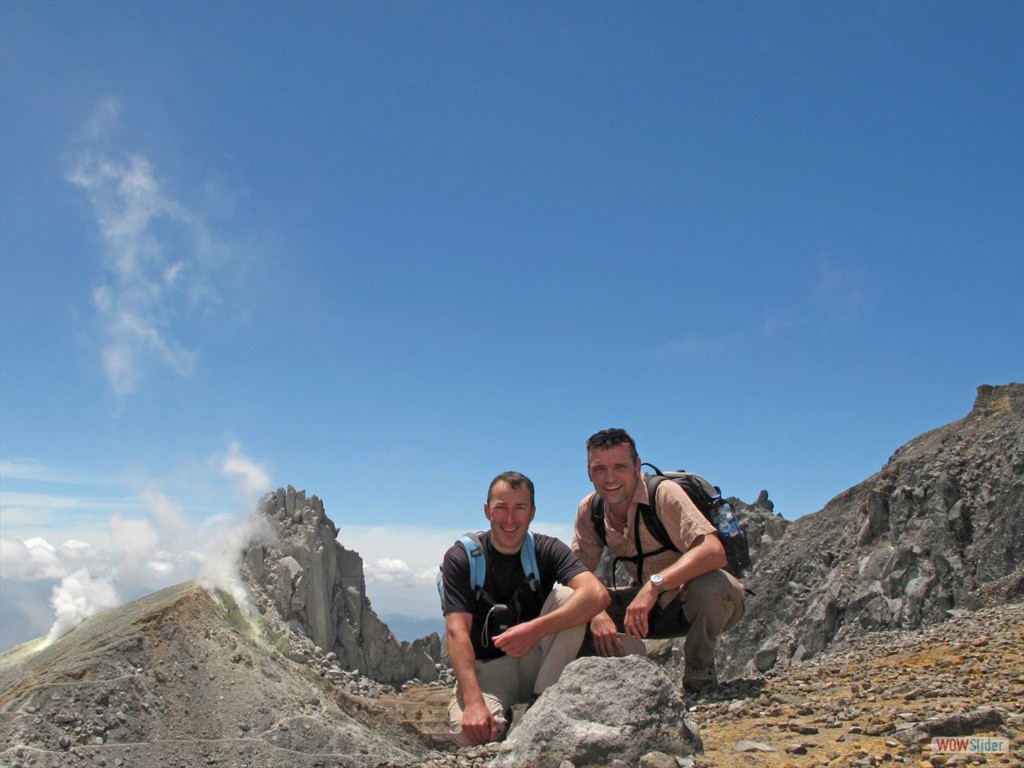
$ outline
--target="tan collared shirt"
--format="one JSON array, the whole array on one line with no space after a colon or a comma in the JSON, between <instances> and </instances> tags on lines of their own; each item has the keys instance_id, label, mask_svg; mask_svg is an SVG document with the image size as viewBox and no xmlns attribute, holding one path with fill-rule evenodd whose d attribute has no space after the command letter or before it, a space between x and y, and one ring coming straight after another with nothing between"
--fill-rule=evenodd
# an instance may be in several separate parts
<instances>
[{"instance_id":1,"label":"tan collared shirt","mask_svg":"<svg viewBox=\"0 0 1024 768\"><path fill-rule=\"evenodd\" d=\"M696 507L681 487L673 482L666 480L658 484L656 509L658 515L679 553L669 550L644 558L644 578L667 568L680 558L680 553L688 551L699 536L715 534L715 528ZM646 480L641 478L636 488L624 521L613 514L605 504L605 519L608 549L615 557L633 557L637 555L634 528L639 504L649 504ZM595 493L591 492L580 502L574 526L574 533L570 548L591 572L597 568L603 549L591 519L591 506ZM646 553L659 550L663 546L650 532L641 519L639 527L642 551ZM628 561L622 561L632 578L636 580L636 565Z\"/></svg>"}]
</instances>

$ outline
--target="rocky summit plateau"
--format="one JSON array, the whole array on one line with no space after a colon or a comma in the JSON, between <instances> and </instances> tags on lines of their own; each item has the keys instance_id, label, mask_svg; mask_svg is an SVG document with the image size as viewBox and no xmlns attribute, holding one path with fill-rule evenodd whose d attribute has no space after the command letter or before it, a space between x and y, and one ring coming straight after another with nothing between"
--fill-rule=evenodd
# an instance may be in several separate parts
<instances>
[{"instance_id":1,"label":"rocky summit plateau","mask_svg":"<svg viewBox=\"0 0 1024 768\"><path fill-rule=\"evenodd\" d=\"M238 553L245 591L226 592L187 582L92 617L44 649L31 642L0 654L0 767L237 768L547 766L554 768L861 766L1024 766L1024 384L979 387L974 407L963 419L926 433L897 449L881 471L839 495L814 514L790 522L775 513L766 490L751 504L732 499L750 539L754 565L747 584L753 592L743 622L719 642L719 689L696 697L681 692L681 642L650 642L648 659L578 659L532 707L517 707L505 742L455 751L445 735L445 709L452 679L441 637L400 643L374 612L366 596L361 557L341 544L319 498L289 488L266 494L255 513L266 531ZM931 748L936 737L974 736L977 744L1005 746L1005 751L937 752Z\"/></svg>"}]
</instances>

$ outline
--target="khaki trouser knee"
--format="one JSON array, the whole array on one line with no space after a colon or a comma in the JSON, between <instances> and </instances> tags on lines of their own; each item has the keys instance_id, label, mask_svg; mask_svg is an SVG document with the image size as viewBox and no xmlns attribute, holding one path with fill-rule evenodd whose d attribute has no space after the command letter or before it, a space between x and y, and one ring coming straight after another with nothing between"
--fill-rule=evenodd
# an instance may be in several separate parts
<instances>
[{"instance_id":1,"label":"khaki trouser knee","mask_svg":"<svg viewBox=\"0 0 1024 768\"><path fill-rule=\"evenodd\" d=\"M584 637L586 625L582 624L545 637L526 655L517 659L506 656L476 662L476 670L486 705L499 725L499 739L503 737L507 722L506 714L515 704L528 702L557 681L564 667L576 658ZM449 724L452 737L459 746L469 745L461 731L464 703L457 683L451 694L448 711ZM540 615L546 615L565 603L573 595L573 589L563 586L556 586L545 601Z\"/></svg>"},{"instance_id":2,"label":"khaki trouser knee","mask_svg":"<svg viewBox=\"0 0 1024 768\"><path fill-rule=\"evenodd\" d=\"M683 615L689 624L684 643L684 653L687 664L700 667L713 666L715 656L715 644L719 635L737 625L744 612L744 590L740 582L724 570L716 570L698 577L686 585L682 598Z\"/></svg>"}]
</instances>

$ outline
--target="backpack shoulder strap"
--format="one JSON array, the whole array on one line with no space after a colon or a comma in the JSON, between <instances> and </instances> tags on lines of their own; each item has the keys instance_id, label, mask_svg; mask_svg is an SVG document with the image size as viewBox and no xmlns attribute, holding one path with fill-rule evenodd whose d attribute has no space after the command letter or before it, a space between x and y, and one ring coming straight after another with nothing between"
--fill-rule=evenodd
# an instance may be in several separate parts
<instances>
[{"instance_id":1,"label":"backpack shoulder strap","mask_svg":"<svg viewBox=\"0 0 1024 768\"><path fill-rule=\"evenodd\" d=\"M607 546L607 536L605 524L604 502L600 495L595 492L591 501L590 510L591 520L600 541L603 546Z\"/></svg>"},{"instance_id":2,"label":"backpack shoulder strap","mask_svg":"<svg viewBox=\"0 0 1024 768\"><path fill-rule=\"evenodd\" d=\"M532 591L539 592L541 587L540 574L536 556L536 551L533 533L528 531L521 550L521 561L527 584Z\"/></svg>"},{"instance_id":3,"label":"backpack shoulder strap","mask_svg":"<svg viewBox=\"0 0 1024 768\"><path fill-rule=\"evenodd\" d=\"M479 600L482 595L486 573L486 559L480 535L476 533L469 532L460 537L458 541L466 551L469 559L470 580L474 595L474 599Z\"/></svg>"},{"instance_id":4,"label":"backpack shoulder strap","mask_svg":"<svg viewBox=\"0 0 1024 768\"><path fill-rule=\"evenodd\" d=\"M678 548L672 540L656 512L656 494L658 486L667 478L659 473L647 476L646 480L649 499L649 505L641 505L639 510L643 518L644 523L656 540L666 549L679 552Z\"/></svg>"},{"instance_id":5,"label":"backpack shoulder strap","mask_svg":"<svg viewBox=\"0 0 1024 768\"><path fill-rule=\"evenodd\" d=\"M646 476L649 499L649 505L639 505L639 511L647 528L662 546L675 551L679 551L669 536L656 512L656 490L661 481L666 479L654 465L646 464L654 469L656 474ZM595 493L591 501L591 520L602 544L607 546L607 536L605 524L604 503L600 495Z\"/></svg>"},{"instance_id":6,"label":"backpack shoulder strap","mask_svg":"<svg viewBox=\"0 0 1024 768\"><path fill-rule=\"evenodd\" d=\"M488 596L484 588L486 577L486 561L485 550L479 533L465 533L458 541L466 551L469 559L470 579L475 599L487 598L489 602L494 602ZM539 592L541 587L540 573L536 555L536 551L533 533L528 531L520 552L521 556L521 562L527 585L533 592Z\"/></svg>"},{"instance_id":7,"label":"backpack shoulder strap","mask_svg":"<svg viewBox=\"0 0 1024 768\"><path fill-rule=\"evenodd\" d=\"M673 544L656 513L656 493L657 487L664 478L658 475L645 476L649 499L649 504L639 504L634 519L634 542L637 555L633 558L629 558L636 563L637 581L642 584L644 580L644 559L668 550L679 551ZM661 546L659 549L649 552L643 552L640 531L640 522L641 518L648 529Z\"/></svg>"}]
</instances>

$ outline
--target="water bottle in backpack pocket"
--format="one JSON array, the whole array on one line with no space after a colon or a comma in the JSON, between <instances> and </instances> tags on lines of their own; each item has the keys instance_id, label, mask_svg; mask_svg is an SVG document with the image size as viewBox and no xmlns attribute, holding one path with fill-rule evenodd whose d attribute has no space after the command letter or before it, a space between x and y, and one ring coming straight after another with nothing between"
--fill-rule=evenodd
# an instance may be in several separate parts
<instances>
[{"instance_id":1,"label":"water bottle in backpack pocket","mask_svg":"<svg viewBox=\"0 0 1024 768\"><path fill-rule=\"evenodd\" d=\"M713 510L712 518L727 557L729 565L727 569L737 577L741 577L744 570L751 566L748 544L745 533L741 528L733 507L728 501L718 498Z\"/></svg>"}]
</instances>

